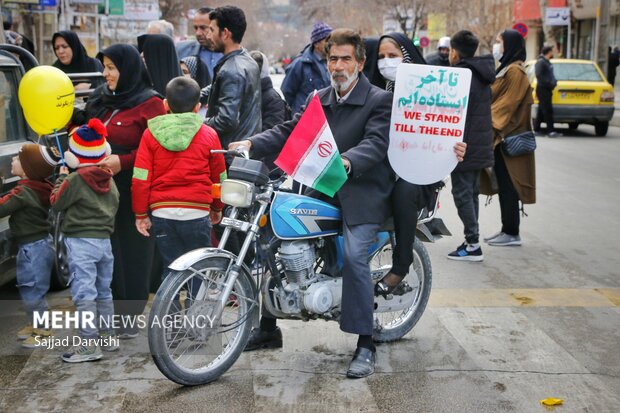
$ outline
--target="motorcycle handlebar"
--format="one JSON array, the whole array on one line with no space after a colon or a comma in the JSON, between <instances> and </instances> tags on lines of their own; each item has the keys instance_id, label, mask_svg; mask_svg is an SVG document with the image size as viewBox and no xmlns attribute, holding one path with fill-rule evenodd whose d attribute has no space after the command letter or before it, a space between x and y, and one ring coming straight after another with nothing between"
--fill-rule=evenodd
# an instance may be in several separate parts
<instances>
[{"instance_id":1,"label":"motorcycle handlebar","mask_svg":"<svg viewBox=\"0 0 620 413\"><path fill-rule=\"evenodd\" d=\"M249 159L249 148L247 147L239 147L234 149L228 150L223 149L221 150L211 150L210 153L215 154L221 153L222 154L230 156L240 156Z\"/></svg>"}]
</instances>

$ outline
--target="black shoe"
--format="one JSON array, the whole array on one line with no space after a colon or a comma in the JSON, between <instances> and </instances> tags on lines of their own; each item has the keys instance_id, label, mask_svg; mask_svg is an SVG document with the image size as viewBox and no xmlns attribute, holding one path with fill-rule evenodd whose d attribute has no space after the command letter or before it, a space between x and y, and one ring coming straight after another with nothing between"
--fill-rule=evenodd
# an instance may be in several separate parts
<instances>
[{"instance_id":1,"label":"black shoe","mask_svg":"<svg viewBox=\"0 0 620 413\"><path fill-rule=\"evenodd\" d=\"M362 347L358 347L355 352L354 356L349 366L349 368L346 374L348 378L361 378L366 377L373 374L375 369L375 365L376 355L372 350Z\"/></svg>"},{"instance_id":2,"label":"black shoe","mask_svg":"<svg viewBox=\"0 0 620 413\"><path fill-rule=\"evenodd\" d=\"M387 300L389 295L397 295L401 296L413 290L412 286L409 286L407 282L403 281L405 277L400 277L400 282L394 286L389 286L383 279L375 284L374 293L375 297L382 296Z\"/></svg>"},{"instance_id":3,"label":"black shoe","mask_svg":"<svg viewBox=\"0 0 620 413\"><path fill-rule=\"evenodd\" d=\"M269 349L282 348L283 344L282 339L282 334L280 328L276 327L275 331L264 331L259 328L255 328L251 331L249 340L244 350L245 351L250 351L262 349Z\"/></svg>"}]
</instances>

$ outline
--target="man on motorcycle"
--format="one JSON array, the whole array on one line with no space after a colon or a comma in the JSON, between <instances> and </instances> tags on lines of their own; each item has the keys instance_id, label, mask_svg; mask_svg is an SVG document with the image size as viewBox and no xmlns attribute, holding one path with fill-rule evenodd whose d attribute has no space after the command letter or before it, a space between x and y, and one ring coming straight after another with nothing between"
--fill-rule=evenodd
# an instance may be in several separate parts
<instances>
[{"instance_id":1,"label":"man on motorcycle","mask_svg":"<svg viewBox=\"0 0 620 413\"><path fill-rule=\"evenodd\" d=\"M344 256L343 268L342 309L340 320L340 329L359 336L356 350L347 372L347 377L354 378L365 377L374 373L375 357L376 350L372 340L374 295L368 260L368 248L375 238L377 231L390 213L389 199L395 178L387 160L388 141L391 109L391 94L372 85L362 73L365 59L364 43L358 34L348 29L337 29L332 32L326 44L331 86L317 91L349 178L332 200L311 190L310 195L318 197L341 207L343 216ZM253 156L258 158L279 152L302 115L297 113L294 119L243 141L232 143L228 148L249 147ZM275 325L275 319L263 314L260 328L253 331L246 350L281 347L281 332Z\"/></svg>"}]
</instances>

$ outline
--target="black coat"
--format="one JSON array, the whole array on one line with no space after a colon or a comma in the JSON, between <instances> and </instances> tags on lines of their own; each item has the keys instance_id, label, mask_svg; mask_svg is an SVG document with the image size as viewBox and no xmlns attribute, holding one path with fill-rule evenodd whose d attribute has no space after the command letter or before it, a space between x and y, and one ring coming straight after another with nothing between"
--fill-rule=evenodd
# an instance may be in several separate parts
<instances>
[{"instance_id":1,"label":"black coat","mask_svg":"<svg viewBox=\"0 0 620 413\"><path fill-rule=\"evenodd\" d=\"M489 55L462 59L453 66L472 70L472 76L463 141L468 144L464 160L457 165L455 171L460 172L478 170L494 165L493 145L493 135L491 111L491 102L492 98L491 85L495 80L495 69L493 57Z\"/></svg>"},{"instance_id":2,"label":"black coat","mask_svg":"<svg viewBox=\"0 0 620 413\"><path fill-rule=\"evenodd\" d=\"M331 86L320 90L318 94L329 125L341 155L350 160L352 168L349 178L333 199L310 190L310 195L341 206L344 219L348 225L353 225L373 223L382 224L390 213L389 198L393 187L394 177L387 158L392 96L391 94L372 85L364 75L360 75L359 81L345 102L338 105L334 90ZM288 122L250 138L254 157L263 157L280 151L300 118L302 113L298 113Z\"/></svg>"},{"instance_id":3,"label":"black coat","mask_svg":"<svg viewBox=\"0 0 620 413\"><path fill-rule=\"evenodd\" d=\"M261 78L261 86L262 102L261 106L262 118L262 132L291 119L291 115L290 110L284 100L274 88L271 80L269 77Z\"/></svg>"},{"instance_id":4,"label":"black coat","mask_svg":"<svg viewBox=\"0 0 620 413\"><path fill-rule=\"evenodd\" d=\"M261 99L260 78L258 65L244 48L225 55L214 68L213 82L209 94L207 116L205 123L217 131L222 147L226 148L229 143L245 139L250 136L261 131Z\"/></svg>"},{"instance_id":5,"label":"black coat","mask_svg":"<svg viewBox=\"0 0 620 413\"><path fill-rule=\"evenodd\" d=\"M537 82L537 88L542 88L553 89L557 86L557 81L554 74L553 67L551 63L548 59L541 55L535 65L535 71Z\"/></svg>"}]
</instances>

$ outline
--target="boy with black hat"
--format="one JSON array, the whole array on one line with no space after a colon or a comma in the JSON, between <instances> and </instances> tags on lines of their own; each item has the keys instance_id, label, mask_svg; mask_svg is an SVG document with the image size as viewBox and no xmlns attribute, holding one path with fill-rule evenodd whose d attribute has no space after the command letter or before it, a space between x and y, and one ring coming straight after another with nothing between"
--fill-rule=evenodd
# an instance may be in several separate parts
<instances>
[{"instance_id":1,"label":"boy with black hat","mask_svg":"<svg viewBox=\"0 0 620 413\"><path fill-rule=\"evenodd\" d=\"M36 348L38 338L51 336L51 329L33 329L32 322L34 313L47 311L48 307L45 297L50 285L50 276L54 259L54 253L48 218L49 201L52 185L47 179L53 172L56 162L45 146L29 143L22 146L17 156L13 157L11 165L11 173L21 178L13 190L0 199L0 217L10 216L9 221L10 229L18 244L18 253L16 261L16 270L17 286L28 316L30 323L18 332L18 338L23 339L22 346L28 348Z\"/></svg>"},{"instance_id":2,"label":"boy with black hat","mask_svg":"<svg viewBox=\"0 0 620 413\"><path fill-rule=\"evenodd\" d=\"M101 350L112 351L118 350L118 339L111 328L114 310L110 285L112 280L113 258L110 240L110 236L114 229L114 220L119 202L119 193L112 178L113 174L111 170L95 165L111 153L110 147L106 140L107 132L101 121L95 118L90 120L88 124L80 127L69 137L69 149L65 154L65 161L68 166L77 170L69 174L67 166L60 167L60 175L57 180L50 199L53 211L66 211L61 229L65 236L69 270L72 275L70 283L73 302L81 314L90 313L94 316L95 326L81 320L79 324L80 342L62 355L63 361L72 363L97 360L102 358Z\"/></svg>"}]
</instances>

